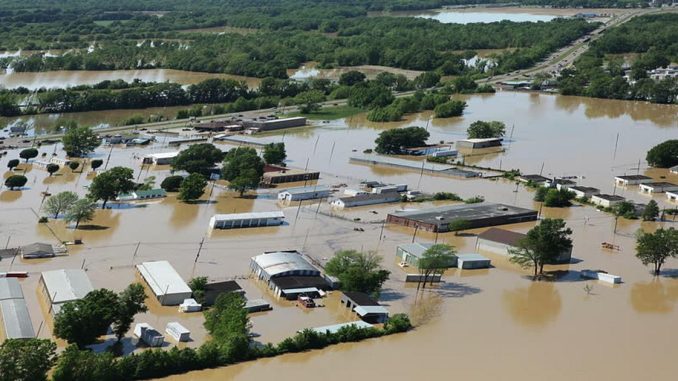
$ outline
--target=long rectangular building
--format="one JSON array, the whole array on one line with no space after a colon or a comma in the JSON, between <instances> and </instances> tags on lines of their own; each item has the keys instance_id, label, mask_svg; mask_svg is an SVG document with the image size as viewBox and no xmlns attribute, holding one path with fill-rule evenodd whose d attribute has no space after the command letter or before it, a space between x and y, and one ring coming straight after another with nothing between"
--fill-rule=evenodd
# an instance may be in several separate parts
<instances>
[{"instance_id":1,"label":"long rectangular building","mask_svg":"<svg viewBox=\"0 0 678 381\"><path fill-rule=\"evenodd\" d=\"M191 298L193 292L168 261L153 261L151 262L145 262L136 266L139 272L150 288L161 305L179 305L186 299Z\"/></svg>"},{"instance_id":2,"label":"long rectangular building","mask_svg":"<svg viewBox=\"0 0 678 381\"><path fill-rule=\"evenodd\" d=\"M476 204L461 204L411 211L397 211L387 215L387 222L394 224L435 232L445 232L450 231L450 223L460 220L465 221L469 229L537 220L537 211L503 204L489 203L480 203Z\"/></svg>"},{"instance_id":3,"label":"long rectangular building","mask_svg":"<svg viewBox=\"0 0 678 381\"><path fill-rule=\"evenodd\" d=\"M284 218L284 213L281 211L273 211L271 212L256 212L246 213L220 214L214 215L210 220L209 227L213 229L217 228L220 229L246 228L251 227L276 226L282 225Z\"/></svg>"},{"instance_id":4,"label":"long rectangular building","mask_svg":"<svg viewBox=\"0 0 678 381\"><path fill-rule=\"evenodd\" d=\"M29 313L19 281L15 278L0 278L0 315L2 319L2 324L4 332L4 336L8 339L22 339L33 338L36 336L34 331Z\"/></svg>"},{"instance_id":5,"label":"long rectangular building","mask_svg":"<svg viewBox=\"0 0 678 381\"><path fill-rule=\"evenodd\" d=\"M81 299L94 289L90 280L85 271L81 269L62 269L58 270L46 271L41 274L40 286L47 299L51 305L51 310L52 314L56 315L65 303Z\"/></svg>"}]
</instances>

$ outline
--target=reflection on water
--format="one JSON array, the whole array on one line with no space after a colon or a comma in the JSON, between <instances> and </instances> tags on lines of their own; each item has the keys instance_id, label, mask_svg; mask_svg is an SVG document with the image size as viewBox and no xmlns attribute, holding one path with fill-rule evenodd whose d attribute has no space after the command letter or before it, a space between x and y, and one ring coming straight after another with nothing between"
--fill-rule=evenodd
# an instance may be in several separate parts
<instances>
[{"instance_id":1,"label":"reflection on water","mask_svg":"<svg viewBox=\"0 0 678 381\"><path fill-rule=\"evenodd\" d=\"M519 22L546 22L552 20L558 16L550 15L542 15L527 13L496 13L474 12L469 11L465 12L453 10L443 10L441 11L433 11L408 14L411 16L421 18L433 19L443 23L467 24L472 23L488 23L504 21Z\"/></svg>"},{"instance_id":2,"label":"reflection on water","mask_svg":"<svg viewBox=\"0 0 678 381\"><path fill-rule=\"evenodd\" d=\"M561 298L559 293L552 282L533 282L527 287L519 288L512 290L506 290L503 294L503 299L506 309L513 320L522 325L533 327L537 327L544 326L556 319L560 313L561 307Z\"/></svg>"},{"instance_id":3,"label":"reflection on water","mask_svg":"<svg viewBox=\"0 0 678 381\"><path fill-rule=\"evenodd\" d=\"M631 304L635 311L643 313L660 313L664 314L672 312L678 299L678 285L675 281L667 282L656 279L650 282L637 283L633 284L630 293Z\"/></svg>"}]
</instances>

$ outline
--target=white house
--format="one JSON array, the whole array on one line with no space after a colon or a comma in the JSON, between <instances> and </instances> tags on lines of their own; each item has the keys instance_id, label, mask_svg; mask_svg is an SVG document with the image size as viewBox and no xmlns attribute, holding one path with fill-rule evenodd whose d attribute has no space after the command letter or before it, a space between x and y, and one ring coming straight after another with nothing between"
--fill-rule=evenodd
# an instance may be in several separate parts
<instances>
[{"instance_id":1,"label":"white house","mask_svg":"<svg viewBox=\"0 0 678 381\"><path fill-rule=\"evenodd\" d=\"M590 200L593 204L605 207L612 207L626 200L623 196L603 194L599 194L597 195L593 195Z\"/></svg>"},{"instance_id":2,"label":"white house","mask_svg":"<svg viewBox=\"0 0 678 381\"><path fill-rule=\"evenodd\" d=\"M662 193L668 191L678 191L678 185L666 182L653 182L651 183L639 184L640 192L643 193L651 194L654 193Z\"/></svg>"},{"instance_id":3,"label":"white house","mask_svg":"<svg viewBox=\"0 0 678 381\"><path fill-rule=\"evenodd\" d=\"M336 208L345 208L379 204L396 202L401 201L401 197L399 193L390 193L366 194L352 197L342 197L331 202L331 205Z\"/></svg>"},{"instance_id":4,"label":"white house","mask_svg":"<svg viewBox=\"0 0 678 381\"><path fill-rule=\"evenodd\" d=\"M654 180L650 177L642 175L624 175L615 177L615 182L617 185L624 186L635 185L654 182L652 181Z\"/></svg>"}]
</instances>

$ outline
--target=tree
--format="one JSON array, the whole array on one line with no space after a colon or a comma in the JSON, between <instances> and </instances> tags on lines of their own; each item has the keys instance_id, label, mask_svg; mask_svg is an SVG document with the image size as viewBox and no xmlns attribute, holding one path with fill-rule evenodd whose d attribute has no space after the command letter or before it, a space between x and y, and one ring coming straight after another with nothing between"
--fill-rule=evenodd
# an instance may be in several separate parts
<instances>
[{"instance_id":1,"label":"tree","mask_svg":"<svg viewBox=\"0 0 678 381\"><path fill-rule=\"evenodd\" d=\"M19 159L12 159L8 161L7 168L11 171L19 165L20 161Z\"/></svg>"},{"instance_id":2,"label":"tree","mask_svg":"<svg viewBox=\"0 0 678 381\"><path fill-rule=\"evenodd\" d=\"M438 84L441 78L439 74L435 72L429 71L430 72L425 72L416 77L414 81L416 88L420 89L424 89L434 87Z\"/></svg>"},{"instance_id":3,"label":"tree","mask_svg":"<svg viewBox=\"0 0 678 381\"><path fill-rule=\"evenodd\" d=\"M129 374L122 375L113 353L98 353L91 351L80 350L76 345L70 345L60 354L53 373L52 381L75 381L86 380L109 381L116 381L128 378Z\"/></svg>"},{"instance_id":4,"label":"tree","mask_svg":"<svg viewBox=\"0 0 678 381\"><path fill-rule=\"evenodd\" d=\"M184 179L181 184L179 192L178 199L184 201L190 201L195 200L201 197L204 193L204 189L208 183L205 179L201 174L197 173L192 173Z\"/></svg>"},{"instance_id":5,"label":"tree","mask_svg":"<svg viewBox=\"0 0 678 381\"><path fill-rule=\"evenodd\" d=\"M78 197L76 193L68 191L63 191L51 196L46 200L44 205L43 210L51 215L56 219L60 213L64 212L70 208L77 200L78 202Z\"/></svg>"},{"instance_id":6,"label":"tree","mask_svg":"<svg viewBox=\"0 0 678 381\"><path fill-rule=\"evenodd\" d=\"M213 341L217 344L222 354L227 358L236 361L247 358L250 352L249 345L249 321L245 307L245 299L241 294L235 293L223 293L217 297L214 305L204 313L205 317L204 326L211 336Z\"/></svg>"},{"instance_id":7,"label":"tree","mask_svg":"<svg viewBox=\"0 0 678 381\"><path fill-rule=\"evenodd\" d=\"M434 110L434 114L436 118L445 118L457 116L462 116L463 112L467 105L466 102L457 100L452 100L435 106Z\"/></svg>"},{"instance_id":8,"label":"tree","mask_svg":"<svg viewBox=\"0 0 678 381\"><path fill-rule=\"evenodd\" d=\"M31 159L37 157L39 153L37 149L35 148L28 148L23 150L19 152L19 157L23 159L27 162Z\"/></svg>"},{"instance_id":9,"label":"tree","mask_svg":"<svg viewBox=\"0 0 678 381\"><path fill-rule=\"evenodd\" d=\"M572 233L571 229L565 227L565 222L561 219L549 219L547 218L528 232L525 238L519 241L515 248L509 249L510 261L524 268L533 268L534 272L533 276L535 279L539 276L543 275L543 268L545 264L553 263L562 252L572 247L572 241L569 237Z\"/></svg>"},{"instance_id":10,"label":"tree","mask_svg":"<svg viewBox=\"0 0 678 381\"><path fill-rule=\"evenodd\" d=\"M540 202L544 202L550 188L541 186L539 187L538 187L533 198L534 201Z\"/></svg>"},{"instance_id":11,"label":"tree","mask_svg":"<svg viewBox=\"0 0 678 381\"><path fill-rule=\"evenodd\" d=\"M417 261L417 266L419 269L420 274L424 276L423 283L424 289L429 278L439 274L443 274L446 269L450 268L454 264L456 257L456 251L453 246L446 244L435 244L428 248ZM431 285L433 281L431 278Z\"/></svg>"},{"instance_id":12,"label":"tree","mask_svg":"<svg viewBox=\"0 0 678 381\"><path fill-rule=\"evenodd\" d=\"M93 171L95 171L100 167L103 165L103 160L99 159L95 159L90 162L90 165Z\"/></svg>"},{"instance_id":13,"label":"tree","mask_svg":"<svg viewBox=\"0 0 678 381\"><path fill-rule=\"evenodd\" d=\"M499 121L492 121L488 122L482 121L476 121L471 124L467 130L468 138L499 138L504 136L506 127L504 123Z\"/></svg>"},{"instance_id":14,"label":"tree","mask_svg":"<svg viewBox=\"0 0 678 381\"><path fill-rule=\"evenodd\" d=\"M30 338L32 339L8 339L0 345L0 381L43 381L47 380L47 373L55 362L56 358L56 344L50 340L44 339Z\"/></svg>"},{"instance_id":15,"label":"tree","mask_svg":"<svg viewBox=\"0 0 678 381\"><path fill-rule=\"evenodd\" d=\"M222 171L223 176L229 183L229 188L238 191L241 197L248 189L256 189L262 178L264 163L253 148L245 147L238 147L229 151L224 160Z\"/></svg>"},{"instance_id":16,"label":"tree","mask_svg":"<svg viewBox=\"0 0 678 381\"><path fill-rule=\"evenodd\" d=\"M90 127L83 126L70 129L66 131L62 139L63 146L68 156L75 157L82 157L92 152L101 144L101 140L96 135Z\"/></svg>"},{"instance_id":17,"label":"tree","mask_svg":"<svg viewBox=\"0 0 678 381\"><path fill-rule=\"evenodd\" d=\"M283 164L287 156L286 154L285 145L282 141L279 143L270 143L264 146L263 154L263 158L266 164Z\"/></svg>"},{"instance_id":18,"label":"tree","mask_svg":"<svg viewBox=\"0 0 678 381\"><path fill-rule=\"evenodd\" d=\"M77 161L72 161L68 163L69 168L74 172L80 165L81 164Z\"/></svg>"},{"instance_id":19,"label":"tree","mask_svg":"<svg viewBox=\"0 0 678 381\"><path fill-rule=\"evenodd\" d=\"M325 96L323 92L318 90L310 90L298 94L294 97L295 102L298 106L301 113L304 114L308 114L319 110L321 107L320 103L325 101Z\"/></svg>"},{"instance_id":20,"label":"tree","mask_svg":"<svg viewBox=\"0 0 678 381\"><path fill-rule=\"evenodd\" d=\"M208 282L208 278L203 276L198 276L200 277L195 277L191 279L188 283L188 285L191 289L193 294L192 295L197 302L201 304L205 302L205 290Z\"/></svg>"},{"instance_id":21,"label":"tree","mask_svg":"<svg viewBox=\"0 0 678 381\"><path fill-rule=\"evenodd\" d=\"M89 192L88 197L94 200L103 200L102 208L105 208L106 204L109 200L114 199L120 194L129 192L134 189L133 175L133 171L131 168L119 167L114 167L97 175L93 180L89 187Z\"/></svg>"},{"instance_id":22,"label":"tree","mask_svg":"<svg viewBox=\"0 0 678 381\"><path fill-rule=\"evenodd\" d=\"M636 219L636 212L635 205L631 202L627 201L623 201L613 206L613 213L618 217L623 217L629 219Z\"/></svg>"},{"instance_id":23,"label":"tree","mask_svg":"<svg viewBox=\"0 0 678 381\"><path fill-rule=\"evenodd\" d=\"M458 236L459 231L462 231L470 228L470 221L463 219L455 219L448 224L448 227L449 231L455 232L455 236Z\"/></svg>"},{"instance_id":24,"label":"tree","mask_svg":"<svg viewBox=\"0 0 678 381\"><path fill-rule=\"evenodd\" d=\"M570 191L565 188L561 188L560 190L553 188L549 188L544 199L544 205L548 207L566 207L571 206L571 200L575 198L576 194Z\"/></svg>"},{"instance_id":25,"label":"tree","mask_svg":"<svg viewBox=\"0 0 678 381\"><path fill-rule=\"evenodd\" d=\"M54 319L54 336L65 340L72 344L76 344L81 349L96 342L97 338L107 333L108 329L116 317L118 305L118 295L111 291L106 289L100 289L89 292L85 297L77 300L65 303L56 315Z\"/></svg>"},{"instance_id":26,"label":"tree","mask_svg":"<svg viewBox=\"0 0 678 381\"><path fill-rule=\"evenodd\" d=\"M137 186L136 190L142 190L146 191L151 190L155 188L155 183L156 177L154 176L150 176L146 178L145 178L143 183Z\"/></svg>"},{"instance_id":27,"label":"tree","mask_svg":"<svg viewBox=\"0 0 678 381\"><path fill-rule=\"evenodd\" d=\"M646 159L649 164L655 167L666 168L678 165L678 139L673 140L668 140L655 146L647 152Z\"/></svg>"},{"instance_id":28,"label":"tree","mask_svg":"<svg viewBox=\"0 0 678 381\"><path fill-rule=\"evenodd\" d=\"M653 264L654 268L654 275L656 276L660 274L662 266L666 259L678 257L678 230L673 228L665 229L661 228L652 233L638 232L636 246L636 255L644 265Z\"/></svg>"},{"instance_id":29,"label":"tree","mask_svg":"<svg viewBox=\"0 0 678 381\"><path fill-rule=\"evenodd\" d=\"M224 153L212 144L206 143L192 145L178 154L174 159L172 163L172 170L184 170L190 174L195 173L199 173L206 177L209 177L210 171L215 165L218 162L224 158Z\"/></svg>"},{"instance_id":30,"label":"tree","mask_svg":"<svg viewBox=\"0 0 678 381\"><path fill-rule=\"evenodd\" d=\"M375 152L383 154L396 154L401 153L404 148L425 146L430 134L424 128L414 126L410 127L388 130L381 132L375 141L376 145Z\"/></svg>"},{"instance_id":31,"label":"tree","mask_svg":"<svg viewBox=\"0 0 678 381\"><path fill-rule=\"evenodd\" d=\"M353 250L343 250L337 252L334 257L327 262L325 269L326 273L339 278L341 285L341 289L345 291L355 291L362 292L374 295L378 295L384 282L388 279L390 272L381 268L380 263L382 258L375 253L371 252L364 253Z\"/></svg>"},{"instance_id":32,"label":"tree","mask_svg":"<svg viewBox=\"0 0 678 381\"><path fill-rule=\"evenodd\" d=\"M24 186L27 182L27 178L25 176L21 175L12 175L7 178L4 183L6 187L10 188L10 190L14 190L16 188L20 188Z\"/></svg>"},{"instance_id":33,"label":"tree","mask_svg":"<svg viewBox=\"0 0 678 381\"><path fill-rule=\"evenodd\" d=\"M85 198L76 201L70 206L66 212L64 219L69 223L75 222L75 228L76 230L81 222L86 222L91 221L94 217L96 206L94 202L87 198Z\"/></svg>"},{"instance_id":34,"label":"tree","mask_svg":"<svg viewBox=\"0 0 678 381\"><path fill-rule=\"evenodd\" d=\"M642 217L643 221L654 221L659 215L659 209L658 205L655 200L650 200L644 210L642 214Z\"/></svg>"},{"instance_id":35,"label":"tree","mask_svg":"<svg viewBox=\"0 0 678 381\"><path fill-rule=\"evenodd\" d=\"M358 71L348 71L348 72L341 74L339 80L339 84L345 86L353 86L358 83L365 81L366 75Z\"/></svg>"},{"instance_id":36,"label":"tree","mask_svg":"<svg viewBox=\"0 0 678 381\"><path fill-rule=\"evenodd\" d=\"M49 174L50 177L60 169L59 165L51 163L49 164L47 164L46 169Z\"/></svg>"},{"instance_id":37,"label":"tree","mask_svg":"<svg viewBox=\"0 0 678 381\"><path fill-rule=\"evenodd\" d=\"M129 330L136 314L146 312L148 307L145 304L146 295L143 287L140 283L135 283L130 285L118 295L118 305L115 318L112 323L113 325L113 331L119 342Z\"/></svg>"},{"instance_id":38,"label":"tree","mask_svg":"<svg viewBox=\"0 0 678 381\"><path fill-rule=\"evenodd\" d=\"M174 176L169 176L164 179L161 183L161 188L168 192L174 192L178 191L184 179L184 177L182 176L176 175Z\"/></svg>"}]
</instances>

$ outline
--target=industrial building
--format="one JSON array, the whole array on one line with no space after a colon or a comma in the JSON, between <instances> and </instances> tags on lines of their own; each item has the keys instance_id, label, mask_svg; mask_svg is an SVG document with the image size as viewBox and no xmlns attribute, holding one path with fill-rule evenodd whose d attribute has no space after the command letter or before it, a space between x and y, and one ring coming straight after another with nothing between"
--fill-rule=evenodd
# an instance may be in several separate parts
<instances>
[{"instance_id":1,"label":"industrial building","mask_svg":"<svg viewBox=\"0 0 678 381\"><path fill-rule=\"evenodd\" d=\"M386 308L382 306L376 301L366 294L361 292L347 292L349 291L343 293L340 300L345 306L353 311L365 322L373 324L385 323L388 319L389 312Z\"/></svg>"},{"instance_id":2,"label":"industrial building","mask_svg":"<svg viewBox=\"0 0 678 381\"><path fill-rule=\"evenodd\" d=\"M590 200L592 204L604 207L612 207L626 200L623 196L603 194L598 194L592 196Z\"/></svg>"},{"instance_id":3,"label":"industrial building","mask_svg":"<svg viewBox=\"0 0 678 381\"><path fill-rule=\"evenodd\" d=\"M145 190L136 190L129 193L125 193L120 195L115 199L118 201L135 201L155 199L162 198L166 197L167 194L165 190L160 188L155 189Z\"/></svg>"},{"instance_id":4,"label":"industrial building","mask_svg":"<svg viewBox=\"0 0 678 381\"><path fill-rule=\"evenodd\" d=\"M572 186L574 187L569 187L568 190L572 192L576 195L577 198L590 198L595 195L600 194L600 190L597 188L582 186Z\"/></svg>"},{"instance_id":5,"label":"industrial building","mask_svg":"<svg viewBox=\"0 0 678 381\"><path fill-rule=\"evenodd\" d=\"M280 191L277 196L279 201L297 201L317 199L326 198L330 196L331 190L328 186L324 185L315 185L313 186L292 188Z\"/></svg>"},{"instance_id":6,"label":"industrial building","mask_svg":"<svg viewBox=\"0 0 678 381\"><path fill-rule=\"evenodd\" d=\"M136 265L137 269L161 305L179 305L186 299L191 298L192 292L190 288L172 266L168 261L153 261L151 262L143 262L142 264Z\"/></svg>"},{"instance_id":7,"label":"industrial building","mask_svg":"<svg viewBox=\"0 0 678 381\"><path fill-rule=\"evenodd\" d=\"M317 294L322 290L329 289L329 285L321 275L321 272L304 258L298 251L275 251L266 253L251 258L250 267L251 271L261 280L265 281L269 287L273 290L276 296L290 299L294 299L297 295L304 294L308 295Z\"/></svg>"},{"instance_id":8,"label":"industrial building","mask_svg":"<svg viewBox=\"0 0 678 381\"><path fill-rule=\"evenodd\" d=\"M467 253L463 254L457 254L457 267L460 269L474 269L489 268L491 264L491 260L479 254L473 253Z\"/></svg>"},{"instance_id":9,"label":"industrial building","mask_svg":"<svg viewBox=\"0 0 678 381\"><path fill-rule=\"evenodd\" d=\"M418 261L429 248L434 245L415 242L413 243L409 243L398 245L396 249L396 256L402 264L403 263L413 266L418 266ZM457 259L455 255L454 258L451 262L447 264L450 268L456 266Z\"/></svg>"},{"instance_id":10,"label":"industrial building","mask_svg":"<svg viewBox=\"0 0 678 381\"><path fill-rule=\"evenodd\" d=\"M651 177L646 176L642 175L625 175L621 176L615 176L615 183L620 186L638 185L641 184L650 183L654 181Z\"/></svg>"},{"instance_id":11,"label":"industrial building","mask_svg":"<svg viewBox=\"0 0 678 381\"><path fill-rule=\"evenodd\" d=\"M387 166L406 169L423 173L428 173L445 176L461 178L468 178L481 177L483 173L461 169L447 164L441 164L425 161L419 161L403 159L395 157L376 155L363 155L350 157L350 161L362 164L383 166Z\"/></svg>"},{"instance_id":12,"label":"industrial building","mask_svg":"<svg viewBox=\"0 0 678 381\"><path fill-rule=\"evenodd\" d=\"M46 297L48 302L51 304L50 311L53 315L57 314L65 303L81 299L94 289L89 278L84 270L80 269L61 269L42 272L39 284L40 289Z\"/></svg>"},{"instance_id":13,"label":"industrial building","mask_svg":"<svg viewBox=\"0 0 678 381\"><path fill-rule=\"evenodd\" d=\"M474 138L470 139L458 140L455 145L459 148L467 148L474 149L494 147L501 146L503 139L501 138Z\"/></svg>"},{"instance_id":14,"label":"industrial building","mask_svg":"<svg viewBox=\"0 0 678 381\"><path fill-rule=\"evenodd\" d=\"M287 118L283 118L279 119L275 118L269 119L261 119L257 120L245 121L243 125L249 131L253 133L259 132L270 131L289 128L300 127L305 126L307 121L305 117L291 117Z\"/></svg>"},{"instance_id":15,"label":"industrial building","mask_svg":"<svg viewBox=\"0 0 678 381\"><path fill-rule=\"evenodd\" d=\"M0 315L2 318L3 331L5 339L26 339L36 337L21 287L17 278L0 278Z\"/></svg>"},{"instance_id":16,"label":"industrial building","mask_svg":"<svg viewBox=\"0 0 678 381\"><path fill-rule=\"evenodd\" d=\"M410 211L398 211L388 214L387 219L388 223L435 232L445 232L450 231L450 223L460 220L465 221L469 229L537 220L537 211L503 204L489 203L480 203L476 204L462 204Z\"/></svg>"},{"instance_id":17,"label":"industrial building","mask_svg":"<svg viewBox=\"0 0 678 381\"><path fill-rule=\"evenodd\" d=\"M214 282L209 283L205 286L204 293L204 300L203 304L208 306L214 304L218 296L224 293L235 293L244 294L245 292L237 282L233 280L228 280L230 281Z\"/></svg>"},{"instance_id":18,"label":"industrial building","mask_svg":"<svg viewBox=\"0 0 678 381\"><path fill-rule=\"evenodd\" d=\"M171 164L174 158L178 156L179 152L170 152L150 154L144 156L142 161L144 164L167 165Z\"/></svg>"},{"instance_id":19,"label":"industrial building","mask_svg":"<svg viewBox=\"0 0 678 381\"><path fill-rule=\"evenodd\" d=\"M392 192L390 193L379 193L361 194L349 197L341 197L331 202L331 205L336 208L346 208L380 204L398 202L402 200L401 194Z\"/></svg>"},{"instance_id":20,"label":"industrial building","mask_svg":"<svg viewBox=\"0 0 678 381\"><path fill-rule=\"evenodd\" d=\"M669 192L674 191L678 191L678 185L666 182L652 182L650 183L645 183L639 184L640 192L649 194L656 193L661 193L669 191Z\"/></svg>"},{"instance_id":21,"label":"industrial building","mask_svg":"<svg viewBox=\"0 0 678 381\"><path fill-rule=\"evenodd\" d=\"M526 234L506 230L498 228L491 228L480 234L479 233L476 245L477 249L505 256L510 255L509 250L517 248L520 241L526 238ZM548 264L555 264L570 263L572 252L572 246L562 252L554 261Z\"/></svg>"},{"instance_id":22,"label":"industrial building","mask_svg":"<svg viewBox=\"0 0 678 381\"><path fill-rule=\"evenodd\" d=\"M228 229L272 226L278 226L283 224L284 214L282 211L274 211L270 212L256 212L246 213L218 214L213 216L210 220L209 227L213 229Z\"/></svg>"},{"instance_id":23,"label":"industrial building","mask_svg":"<svg viewBox=\"0 0 678 381\"><path fill-rule=\"evenodd\" d=\"M272 185L284 183L297 182L316 180L320 178L320 172L316 171L310 171L299 169L294 169L283 167L268 165L265 169L262 179L262 183L266 185Z\"/></svg>"}]
</instances>

